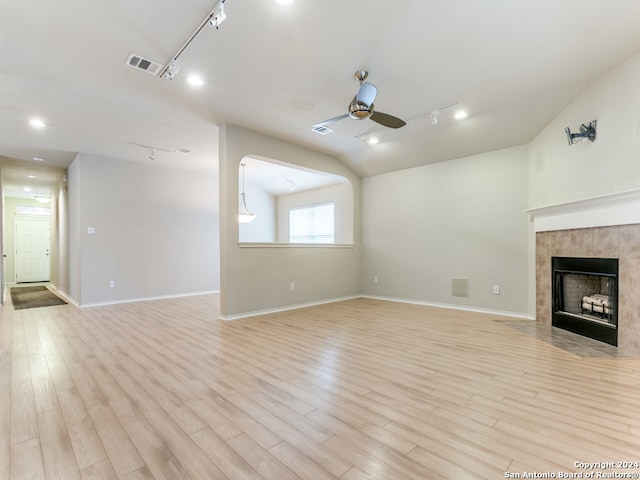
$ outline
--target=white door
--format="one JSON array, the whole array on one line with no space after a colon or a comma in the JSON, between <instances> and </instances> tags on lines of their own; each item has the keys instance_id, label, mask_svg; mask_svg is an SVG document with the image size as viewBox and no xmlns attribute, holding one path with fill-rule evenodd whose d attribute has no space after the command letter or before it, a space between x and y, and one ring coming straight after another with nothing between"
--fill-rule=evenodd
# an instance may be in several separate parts
<instances>
[{"instance_id":1,"label":"white door","mask_svg":"<svg viewBox=\"0 0 640 480\"><path fill-rule=\"evenodd\" d=\"M50 222L49 218L41 219L30 219L16 218L15 224L16 228L15 244L16 246L15 261L16 269L16 283L33 282L47 282L50 278L50 259L49 255L50 245Z\"/></svg>"}]
</instances>

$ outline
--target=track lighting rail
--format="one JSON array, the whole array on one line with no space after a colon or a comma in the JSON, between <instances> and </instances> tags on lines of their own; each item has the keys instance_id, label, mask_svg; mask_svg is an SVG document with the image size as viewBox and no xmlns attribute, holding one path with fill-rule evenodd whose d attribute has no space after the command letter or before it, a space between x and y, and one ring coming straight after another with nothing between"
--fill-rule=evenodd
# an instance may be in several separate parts
<instances>
[{"instance_id":1,"label":"track lighting rail","mask_svg":"<svg viewBox=\"0 0 640 480\"><path fill-rule=\"evenodd\" d=\"M206 26L209 25L215 26L217 30L219 26L226 18L226 14L224 12L224 4L227 0L219 0L211 11L199 25L196 29L171 58L171 59L166 65L158 74L158 78L172 79L174 76L180 69L177 63L178 59L191 44Z\"/></svg>"}]
</instances>

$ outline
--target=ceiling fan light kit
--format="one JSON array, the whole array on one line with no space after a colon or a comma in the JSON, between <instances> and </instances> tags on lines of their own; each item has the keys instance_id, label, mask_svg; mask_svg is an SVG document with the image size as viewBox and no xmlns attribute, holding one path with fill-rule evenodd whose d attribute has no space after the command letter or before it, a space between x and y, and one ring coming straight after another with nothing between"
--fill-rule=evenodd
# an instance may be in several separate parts
<instances>
[{"instance_id":1,"label":"ceiling fan light kit","mask_svg":"<svg viewBox=\"0 0 640 480\"><path fill-rule=\"evenodd\" d=\"M376 86L370 83L365 81L368 76L368 71L361 69L356 71L354 75L360 84L360 88L348 106L348 113L314 124L312 130L317 131L317 127L323 127L331 123L347 118L358 120L370 119L379 124L391 128L399 128L407 124L405 121L392 115L375 111L373 103L377 95L378 90Z\"/></svg>"},{"instance_id":2,"label":"ceiling fan light kit","mask_svg":"<svg viewBox=\"0 0 640 480\"><path fill-rule=\"evenodd\" d=\"M372 114L370 107L364 104L359 102L352 102L349 106L349 116L354 119L359 120L370 118ZM372 103L371 108L374 108Z\"/></svg>"}]
</instances>

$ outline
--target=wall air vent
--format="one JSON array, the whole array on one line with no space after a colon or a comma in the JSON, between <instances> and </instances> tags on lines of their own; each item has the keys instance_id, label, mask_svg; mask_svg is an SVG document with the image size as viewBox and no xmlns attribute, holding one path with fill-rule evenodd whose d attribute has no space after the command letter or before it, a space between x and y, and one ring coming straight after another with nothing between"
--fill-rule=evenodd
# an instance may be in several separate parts
<instances>
[{"instance_id":1,"label":"wall air vent","mask_svg":"<svg viewBox=\"0 0 640 480\"><path fill-rule=\"evenodd\" d=\"M317 125L319 126L314 126L311 130L316 133L323 135L333 132L333 130L323 125Z\"/></svg>"},{"instance_id":2,"label":"wall air vent","mask_svg":"<svg viewBox=\"0 0 640 480\"><path fill-rule=\"evenodd\" d=\"M126 64L134 68L144 71L153 75L157 75L160 70L162 69L163 65L144 58L144 57L131 53L127 60Z\"/></svg>"}]
</instances>

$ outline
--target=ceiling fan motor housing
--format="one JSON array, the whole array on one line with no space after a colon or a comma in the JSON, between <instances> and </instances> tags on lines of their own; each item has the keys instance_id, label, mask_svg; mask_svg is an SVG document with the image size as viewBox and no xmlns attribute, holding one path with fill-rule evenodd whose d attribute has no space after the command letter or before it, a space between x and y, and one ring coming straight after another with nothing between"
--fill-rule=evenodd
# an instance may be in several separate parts
<instances>
[{"instance_id":1,"label":"ceiling fan motor housing","mask_svg":"<svg viewBox=\"0 0 640 480\"><path fill-rule=\"evenodd\" d=\"M361 102L353 101L349 106L349 116L354 119L360 120L369 118L373 112L373 104L368 106Z\"/></svg>"}]
</instances>

